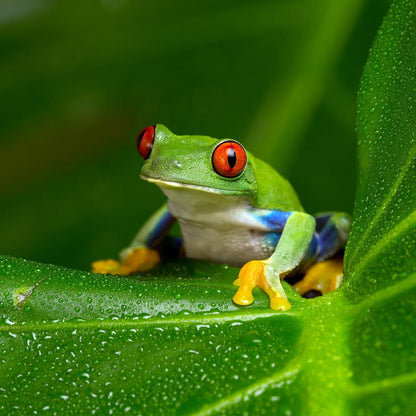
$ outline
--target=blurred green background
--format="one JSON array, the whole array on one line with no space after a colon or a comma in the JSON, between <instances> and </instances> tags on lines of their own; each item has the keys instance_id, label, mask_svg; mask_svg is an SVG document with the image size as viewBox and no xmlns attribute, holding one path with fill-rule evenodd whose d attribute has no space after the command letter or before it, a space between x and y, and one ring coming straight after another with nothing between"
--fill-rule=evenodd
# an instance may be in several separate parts
<instances>
[{"instance_id":1,"label":"blurred green background","mask_svg":"<svg viewBox=\"0 0 416 416\"><path fill-rule=\"evenodd\" d=\"M129 242L142 223L165 200L158 188L139 180L140 158L135 149L135 137L143 127L160 121L177 134L203 134L220 138L229 137L241 140L252 153L268 161L291 181L308 211L339 210L352 211L355 188L355 128L356 94L362 69L375 34L391 2L386 0L263 0L157 1L108 0L96 1L0 0L0 253L86 269L92 260L114 255Z\"/></svg>"}]
</instances>

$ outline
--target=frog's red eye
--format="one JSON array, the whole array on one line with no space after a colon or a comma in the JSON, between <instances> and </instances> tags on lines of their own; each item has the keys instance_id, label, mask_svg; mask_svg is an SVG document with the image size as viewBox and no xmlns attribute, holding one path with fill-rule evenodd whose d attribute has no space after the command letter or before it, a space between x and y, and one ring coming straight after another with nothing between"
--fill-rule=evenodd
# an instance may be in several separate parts
<instances>
[{"instance_id":1,"label":"frog's red eye","mask_svg":"<svg viewBox=\"0 0 416 416\"><path fill-rule=\"evenodd\" d=\"M247 161L247 155L243 146L237 142L230 140L226 140L217 145L212 154L212 164L214 169L219 175L230 178L236 177L244 171Z\"/></svg>"},{"instance_id":2,"label":"frog's red eye","mask_svg":"<svg viewBox=\"0 0 416 416\"><path fill-rule=\"evenodd\" d=\"M142 130L139 134L137 138L137 142L136 143L137 149L140 154L145 160L149 158L153 146L155 133L155 126L151 126Z\"/></svg>"}]
</instances>

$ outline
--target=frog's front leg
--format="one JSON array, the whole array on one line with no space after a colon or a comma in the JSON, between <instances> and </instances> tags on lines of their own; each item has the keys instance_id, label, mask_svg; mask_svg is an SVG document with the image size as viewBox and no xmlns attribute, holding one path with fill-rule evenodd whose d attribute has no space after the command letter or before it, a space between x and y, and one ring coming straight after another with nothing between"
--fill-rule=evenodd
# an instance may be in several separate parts
<instances>
[{"instance_id":1,"label":"frog's front leg","mask_svg":"<svg viewBox=\"0 0 416 416\"><path fill-rule=\"evenodd\" d=\"M118 261L112 259L95 261L92 265L92 271L95 273L112 274L127 275L134 272L141 271L145 271L150 269L160 262L159 252L155 249L163 240L176 220L168 210L165 203L146 223L137 234L130 245L120 253L120 260Z\"/></svg>"},{"instance_id":2,"label":"frog's front leg","mask_svg":"<svg viewBox=\"0 0 416 416\"><path fill-rule=\"evenodd\" d=\"M311 291L316 291L325 294L337 289L340 285L343 279L343 258L339 256L334 258L332 257L342 249L347 240L350 228L351 218L348 214L340 212L335 213L319 214L315 217L317 225L316 230L317 234L318 248L316 256L316 263L307 269L306 273L303 279L293 286L302 296Z\"/></svg>"},{"instance_id":3,"label":"frog's front leg","mask_svg":"<svg viewBox=\"0 0 416 416\"><path fill-rule=\"evenodd\" d=\"M314 235L315 225L315 219L311 216L302 212L295 212L291 213L284 213L288 215L284 220L279 222L278 227L284 227L281 236L274 252L268 259L262 260L254 260L244 265L240 271L238 279L234 283L240 287L233 298L234 302L240 305L250 305L253 301L252 291L256 286L262 289L268 294L270 301L270 307L279 310L286 310L291 307L283 288L280 279L285 277L289 273L300 266L302 261L306 256L310 247ZM278 218L282 220L282 215Z\"/></svg>"},{"instance_id":4,"label":"frog's front leg","mask_svg":"<svg viewBox=\"0 0 416 416\"><path fill-rule=\"evenodd\" d=\"M290 309L291 306L284 292L283 288L279 279L277 283L280 287L272 287L268 281L267 274L268 260L254 260L245 264L240 270L238 278L233 284L240 287L237 292L233 297L233 301L238 304L243 306L250 305L254 300L252 293L252 290L256 287L258 287L264 291L269 297L270 303L270 308L278 310L285 310Z\"/></svg>"}]
</instances>

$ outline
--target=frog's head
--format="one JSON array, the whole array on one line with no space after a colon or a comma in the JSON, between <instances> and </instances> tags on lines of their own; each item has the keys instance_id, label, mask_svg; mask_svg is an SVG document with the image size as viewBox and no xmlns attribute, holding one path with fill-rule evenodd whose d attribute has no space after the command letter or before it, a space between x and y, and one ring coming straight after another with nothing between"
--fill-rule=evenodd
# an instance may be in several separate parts
<instances>
[{"instance_id":1,"label":"frog's head","mask_svg":"<svg viewBox=\"0 0 416 416\"><path fill-rule=\"evenodd\" d=\"M178 136L169 131L165 126L158 124L142 130L137 139L137 147L138 151L145 161L141 171L142 178L155 183L163 188L188 188L218 194L244 196L250 198L256 194L256 184L254 170L250 161L251 157L240 143L228 139L220 140L205 136Z\"/></svg>"}]
</instances>

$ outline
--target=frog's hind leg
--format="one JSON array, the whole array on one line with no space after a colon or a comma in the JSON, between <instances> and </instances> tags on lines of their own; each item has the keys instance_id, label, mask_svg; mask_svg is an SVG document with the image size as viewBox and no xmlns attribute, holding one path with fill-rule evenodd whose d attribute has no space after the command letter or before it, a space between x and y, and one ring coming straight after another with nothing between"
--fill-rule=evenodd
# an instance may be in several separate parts
<instances>
[{"instance_id":1,"label":"frog's hind leg","mask_svg":"<svg viewBox=\"0 0 416 416\"><path fill-rule=\"evenodd\" d=\"M320 214L315 216L316 224L316 231L318 234L318 245L317 262L325 260L333 256L343 248L347 240L350 228L351 218L348 214L340 212L329 214Z\"/></svg>"},{"instance_id":2,"label":"frog's hind leg","mask_svg":"<svg viewBox=\"0 0 416 416\"><path fill-rule=\"evenodd\" d=\"M338 257L336 258L316 263L309 268L302 280L295 284L294 287L300 295L307 295L304 297L309 297L308 294L313 294L317 292L320 294L326 294L338 288L342 282L343 278L343 257Z\"/></svg>"},{"instance_id":3,"label":"frog's hind leg","mask_svg":"<svg viewBox=\"0 0 416 416\"><path fill-rule=\"evenodd\" d=\"M302 280L293 286L302 296L309 293L319 292L323 294L328 293L338 288L342 282L343 276L343 256L339 256L332 258L335 255L342 249L346 242L348 235L351 221L349 215L344 213L335 213L331 214L322 214L315 217L316 221L316 229L318 244L318 248L316 256L316 263L307 269L306 273Z\"/></svg>"}]
</instances>

